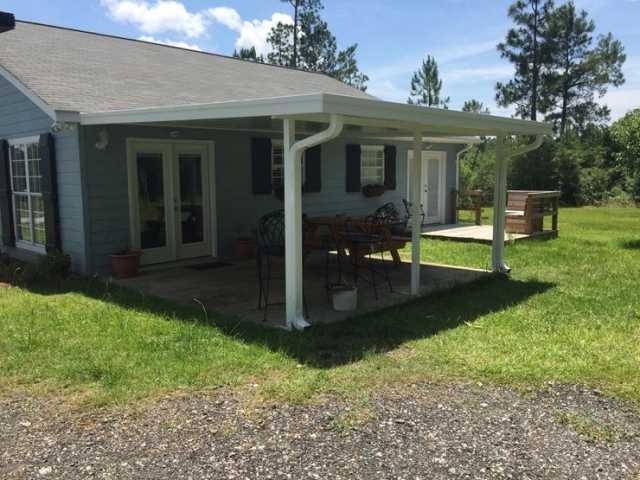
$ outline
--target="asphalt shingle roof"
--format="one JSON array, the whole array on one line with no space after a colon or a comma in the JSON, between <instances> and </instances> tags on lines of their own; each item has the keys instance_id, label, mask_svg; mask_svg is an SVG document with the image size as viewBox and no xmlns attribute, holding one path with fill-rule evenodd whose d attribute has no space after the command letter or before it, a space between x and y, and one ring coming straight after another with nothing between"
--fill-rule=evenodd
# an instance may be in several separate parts
<instances>
[{"instance_id":1,"label":"asphalt shingle roof","mask_svg":"<svg viewBox=\"0 0 640 480\"><path fill-rule=\"evenodd\" d=\"M15 29L0 35L0 64L28 88L56 111L83 112L98 112L154 107L187 105L237 100L244 100L316 93L326 93L373 99L374 97L324 75L244 61L228 57L133 40L26 22L17 21Z\"/></svg>"}]
</instances>

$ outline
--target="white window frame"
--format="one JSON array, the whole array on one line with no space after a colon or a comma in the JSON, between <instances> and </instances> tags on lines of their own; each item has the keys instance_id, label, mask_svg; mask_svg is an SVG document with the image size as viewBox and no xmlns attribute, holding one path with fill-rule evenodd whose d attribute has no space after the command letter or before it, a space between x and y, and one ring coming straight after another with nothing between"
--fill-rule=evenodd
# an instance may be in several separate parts
<instances>
[{"instance_id":1,"label":"white window frame","mask_svg":"<svg viewBox=\"0 0 640 480\"><path fill-rule=\"evenodd\" d=\"M362 186L371 185L384 185L385 177L385 161L384 146L368 145L361 145L360 156L360 177ZM380 164L371 166L369 165L364 165L365 156L371 153L377 154L380 153ZM371 175L371 171L378 171L379 175Z\"/></svg>"},{"instance_id":2,"label":"white window frame","mask_svg":"<svg viewBox=\"0 0 640 480\"><path fill-rule=\"evenodd\" d=\"M32 192L31 187L29 167L28 149L28 145L35 144L39 152L40 148L39 143L40 140L38 136L32 136L8 140L9 151L10 176L13 222L16 248L39 253L45 253L45 243L36 243L36 239L33 212L33 198L42 198L42 192ZM24 166L26 185L26 190L21 192L14 191L14 163L15 161L12 157L12 146L16 146L24 145L26 154L24 160ZM17 207L20 203L16 200L20 197L27 197L28 201L29 220L30 228L30 242L19 238L19 228ZM40 175L42 171L42 159L40 155L38 157ZM44 210L42 220L44 230Z\"/></svg>"},{"instance_id":3,"label":"white window frame","mask_svg":"<svg viewBox=\"0 0 640 480\"><path fill-rule=\"evenodd\" d=\"M271 171L271 182L272 192L275 192L276 188L284 186L284 142L280 139L271 139L271 153L270 157ZM305 150L302 154L301 168L302 170L302 183L304 186L305 178ZM279 158L276 157L276 152L279 148L280 151ZM275 175L278 168L282 175ZM277 160L279 163L275 164Z\"/></svg>"}]
</instances>

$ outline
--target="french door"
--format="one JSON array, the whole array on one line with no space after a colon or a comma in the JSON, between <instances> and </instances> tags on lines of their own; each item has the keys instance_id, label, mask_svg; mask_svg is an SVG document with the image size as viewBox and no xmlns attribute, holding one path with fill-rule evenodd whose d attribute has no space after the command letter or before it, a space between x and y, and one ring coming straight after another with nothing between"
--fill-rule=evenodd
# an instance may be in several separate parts
<instances>
[{"instance_id":1,"label":"french door","mask_svg":"<svg viewBox=\"0 0 640 480\"><path fill-rule=\"evenodd\" d=\"M141 258L142 264L167 262L213 254L212 248L211 187L214 183L210 180L212 145L208 142L165 142L154 140L129 140L128 145L129 189L132 243L144 252Z\"/></svg>"},{"instance_id":2,"label":"french door","mask_svg":"<svg viewBox=\"0 0 640 480\"><path fill-rule=\"evenodd\" d=\"M445 192L446 178L445 179L446 167L446 152L422 150L422 164L421 197L420 202L423 206L423 210L425 213L425 219L425 224L444 223ZM408 154L409 178L411 170L410 166L413 159L413 151L409 150ZM408 194L411 191L409 182L408 189ZM412 201L410 195L407 196Z\"/></svg>"}]
</instances>

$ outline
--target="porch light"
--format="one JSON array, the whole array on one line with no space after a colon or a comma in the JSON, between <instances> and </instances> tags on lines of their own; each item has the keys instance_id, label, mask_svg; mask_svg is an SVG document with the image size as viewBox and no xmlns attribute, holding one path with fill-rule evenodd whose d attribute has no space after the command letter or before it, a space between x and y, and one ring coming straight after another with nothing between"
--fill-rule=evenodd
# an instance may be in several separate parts
<instances>
[{"instance_id":1,"label":"porch light","mask_svg":"<svg viewBox=\"0 0 640 480\"><path fill-rule=\"evenodd\" d=\"M106 129L107 128L103 126L99 133L98 134L98 141L95 145L95 147L99 150L104 151L109 142L109 135Z\"/></svg>"}]
</instances>

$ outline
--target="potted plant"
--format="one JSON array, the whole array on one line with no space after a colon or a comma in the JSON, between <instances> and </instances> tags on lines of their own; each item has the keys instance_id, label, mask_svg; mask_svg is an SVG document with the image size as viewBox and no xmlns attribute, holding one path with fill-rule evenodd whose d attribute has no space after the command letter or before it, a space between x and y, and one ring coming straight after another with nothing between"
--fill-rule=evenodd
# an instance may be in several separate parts
<instances>
[{"instance_id":1,"label":"potted plant","mask_svg":"<svg viewBox=\"0 0 640 480\"><path fill-rule=\"evenodd\" d=\"M357 309L357 300L358 298L357 285L348 283L345 279L343 283L338 285L334 285L331 290L332 296L332 305L335 311L351 311Z\"/></svg>"},{"instance_id":2,"label":"potted plant","mask_svg":"<svg viewBox=\"0 0 640 480\"><path fill-rule=\"evenodd\" d=\"M129 248L124 248L114 253L110 254L110 261L116 278L128 278L137 275L140 264L140 256L142 255L142 251L134 247Z\"/></svg>"},{"instance_id":3,"label":"potted plant","mask_svg":"<svg viewBox=\"0 0 640 480\"><path fill-rule=\"evenodd\" d=\"M235 255L236 260L247 260L255 258L256 254L256 242L254 238L245 236L243 237L237 237L233 239L233 244Z\"/></svg>"},{"instance_id":4,"label":"potted plant","mask_svg":"<svg viewBox=\"0 0 640 480\"><path fill-rule=\"evenodd\" d=\"M233 246L236 260L249 260L256 257L256 247L257 245L255 237L243 235L244 229L243 225L237 223L236 228L238 236L233 239Z\"/></svg>"},{"instance_id":5,"label":"potted plant","mask_svg":"<svg viewBox=\"0 0 640 480\"><path fill-rule=\"evenodd\" d=\"M366 197L376 197L382 195L386 190L386 186L379 184L369 184L362 187L362 194Z\"/></svg>"}]
</instances>

